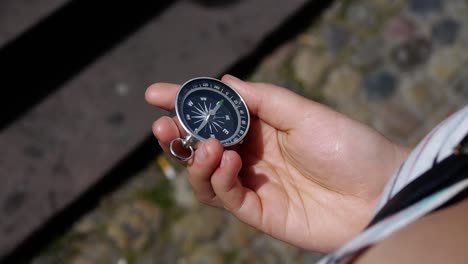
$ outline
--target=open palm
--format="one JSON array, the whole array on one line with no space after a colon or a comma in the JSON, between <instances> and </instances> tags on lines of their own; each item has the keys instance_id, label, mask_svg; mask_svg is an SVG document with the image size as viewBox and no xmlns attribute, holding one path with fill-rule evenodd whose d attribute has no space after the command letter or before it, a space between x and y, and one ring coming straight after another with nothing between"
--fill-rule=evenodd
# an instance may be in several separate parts
<instances>
[{"instance_id":1,"label":"open palm","mask_svg":"<svg viewBox=\"0 0 468 264\"><path fill-rule=\"evenodd\" d=\"M283 88L267 84L244 82L232 76L226 76L222 79L242 95L250 109L252 117L251 127L242 145L226 151L217 140L211 139L199 145L194 158L188 165L189 180L198 199L207 204L226 208L243 221L277 238L311 250L326 252L336 248L363 228L369 220L376 201L389 177L406 156L406 150L393 144L371 129L324 106L301 97ZM146 98L151 104L166 109L172 109L179 86L170 84L156 84L147 89ZM152 129L166 152L170 141L184 133L175 118L163 117L155 122Z\"/></svg>"}]
</instances>

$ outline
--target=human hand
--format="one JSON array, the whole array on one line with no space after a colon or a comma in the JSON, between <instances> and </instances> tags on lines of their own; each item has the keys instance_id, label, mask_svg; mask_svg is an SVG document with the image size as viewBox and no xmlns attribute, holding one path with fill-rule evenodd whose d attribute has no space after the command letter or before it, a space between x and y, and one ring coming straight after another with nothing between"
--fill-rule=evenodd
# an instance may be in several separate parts
<instances>
[{"instance_id":1,"label":"human hand","mask_svg":"<svg viewBox=\"0 0 468 264\"><path fill-rule=\"evenodd\" d=\"M211 139L200 143L193 159L187 165L189 181L197 198L204 203L218 207L224 207L244 222L279 239L304 248L321 252L328 252L339 246L364 228L369 221L378 198L385 184L407 155L406 149L393 144L371 129L333 110L295 94L288 90L269 84L245 82L227 74L222 80L240 93L246 102L251 113L251 125L243 144L237 146L233 149L225 150L217 140ZM176 95L180 86L174 84L158 83L149 87L146 92L146 100L154 106L168 110L173 109ZM153 131L164 151L168 151L171 140L185 133L176 118L162 117L153 124Z\"/></svg>"}]
</instances>

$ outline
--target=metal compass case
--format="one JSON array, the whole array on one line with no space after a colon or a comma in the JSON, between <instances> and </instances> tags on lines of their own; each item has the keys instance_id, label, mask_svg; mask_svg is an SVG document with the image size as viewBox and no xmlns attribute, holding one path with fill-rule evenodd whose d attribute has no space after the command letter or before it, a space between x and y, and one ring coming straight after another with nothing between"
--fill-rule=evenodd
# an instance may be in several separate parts
<instances>
[{"instance_id":1,"label":"metal compass case","mask_svg":"<svg viewBox=\"0 0 468 264\"><path fill-rule=\"evenodd\" d=\"M191 79L182 85L176 97L175 107L176 113L181 125L187 133L186 138L177 138L172 141L170 145L171 154L178 159L182 161L188 161L193 157L194 149L199 141L204 141L210 138L217 138L224 147L232 146L241 142L247 133L250 123L250 118L248 109L242 97L231 87L217 79L205 77ZM189 150L190 154L185 156L177 152L175 148L176 143Z\"/></svg>"}]
</instances>

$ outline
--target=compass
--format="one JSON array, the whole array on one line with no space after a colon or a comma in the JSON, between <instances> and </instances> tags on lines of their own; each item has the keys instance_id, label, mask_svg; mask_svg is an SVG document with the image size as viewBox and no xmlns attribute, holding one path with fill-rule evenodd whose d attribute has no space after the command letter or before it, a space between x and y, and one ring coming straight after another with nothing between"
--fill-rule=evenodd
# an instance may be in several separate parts
<instances>
[{"instance_id":1,"label":"compass","mask_svg":"<svg viewBox=\"0 0 468 264\"><path fill-rule=\"evenodd\" d=\"M181 125L188 134L183 138L177 138L172 141L170 145L171 154L178 159L182 161L187 161L192 158L196 144L200 141L204 141L210 138L215 138L225 147L232 146L241 143L249 128L250 120L249 112L244 100L234 89L221 81L213 78L205 77L191 79L182 85L176 97L175 106L176 113ZM187 155L183 155L176 150L175 143L180 144L191 152Z\"/></svg>"}]
</instances>

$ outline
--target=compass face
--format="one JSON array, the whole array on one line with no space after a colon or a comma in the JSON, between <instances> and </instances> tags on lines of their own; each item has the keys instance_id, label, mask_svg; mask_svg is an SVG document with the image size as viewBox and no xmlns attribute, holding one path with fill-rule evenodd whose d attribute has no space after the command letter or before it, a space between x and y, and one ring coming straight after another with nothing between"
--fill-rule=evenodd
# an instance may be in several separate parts
<instances>
[{"instance_id":1,"label":"compass face","mask_svg":"<svg viewBox=\"0 0 468 264\"><path fill-rule=\"evenodd\" d=\"M209 138L216 138L225 146L230 146L239 143L244 137L248 131L250 119L248 109L244 101L236 91L222 82L218 80L210 78L196 78L185 83L180 89L176 99L176 113L182 125L187 132L199 140L203 141Z\"/></svg>"}]
</instances>

